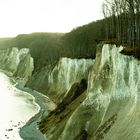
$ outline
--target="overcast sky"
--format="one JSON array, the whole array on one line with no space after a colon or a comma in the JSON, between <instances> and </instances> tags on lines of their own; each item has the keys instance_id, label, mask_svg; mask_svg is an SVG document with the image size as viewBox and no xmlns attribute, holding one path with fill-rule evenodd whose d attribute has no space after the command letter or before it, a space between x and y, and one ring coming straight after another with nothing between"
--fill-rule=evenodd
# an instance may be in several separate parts
<instances>
[{"instance_id":1,"label":"overcast sky","mask_svg":"<svg viewBox=\"0 0 140 140\"><path fill-rule=\"evenodd\" d=\"M18 34L36 32L68 32L74 28L81 25L89 23L89 22L97 20L102 18L101 5L103 0L0 0L0 37L11 36L15 36Z\"/></svg>"}]
</instances>

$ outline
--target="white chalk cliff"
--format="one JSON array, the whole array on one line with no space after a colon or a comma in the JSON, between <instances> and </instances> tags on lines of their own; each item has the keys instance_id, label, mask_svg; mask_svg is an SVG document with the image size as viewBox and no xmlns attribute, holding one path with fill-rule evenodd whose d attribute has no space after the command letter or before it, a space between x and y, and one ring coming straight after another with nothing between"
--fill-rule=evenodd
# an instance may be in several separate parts
<instances>
[{"instance_id":1,"label":"white chalk cliff","mask_svg":"<svg viewBox=\"0 0 140 140\"><path fill-rule=\"evenodd\" d=\"M57 113L53 113L46 118L41 121L40 127L41 131L48 137L48 140L85 140L81 138L86 136L88 140L136 140L140 139L140 66L140 62L136 59L132 57L123 55L119 52L123 47L116 47L116 45L111 45L107 44L102 46L98 46L96 57L95 64L93 64L88 76L88 85L87 90L78 97L63 109L62 112ZM74 78L75 71L71 72L71 75L68 76L70 70L67 70L66 73L62 73L59 71L56 75L57 79L61 78L62 79L57 81L61 81L60 86L65 80L67 86L70 80L64 78L72 77ZM67 63L63 63L65 69L71 64ZM53 88L58 90L57 83ZM68 77L61 76L64 74ZM49 80L53 82L53 79ZM62 77L65 79L63 81ZM56 68L60 69L59 67Z\"/></svg>"},{"instance_id":2,"label":"white chalk cliff","mask_svg":"<svg viewBox=\"0 0 140 140\"><path fill-rule=\"evenodd\" d=\"M14 48L1 49L0 52L0 69L4 70L4 71L9 73L13 76L14 75L20 79L21 79L26 82L27 82L27 80L31 77L33 69L34 69L33 58L31 57L29 49L25 48L19 50L18 48L12 47Z\"/></svg>"},{"instance_id":3,"label":"white chalk cliff","mask_svg":"<svg viewBox=\"0 0 140 140\"><path fill-rule=\"evenodd\" d=\"M94 63L94 60L90 59L75 59L65 58L61 58L58 62L54 68L49 68L49 66L47 66L44 68L38 73L37 73L35 77L33 77L32 82L30 85L31 87L42 92L48 96L54 101L57 103L61 102L66 95L69 90L74 83L79 83L82 79L86 79L88 78L88 74L91 67Z\"/></svg>"},{"instance_id":4,"label":"white chalk cliff","mask_svg":"<svg viewBox=\"0 0 140 140\"><path fill-rule=\"evenodd\" d=\"M28 85L39 91L41 91L45 94L49 96L52 100L56 102L58 106L50 115L43 119L39 125L40 130L45 134L48 140L119 140L136 140L140 139L140 67L140 61L133 57L127 56L120 53L123 47L116 47L116 45L107 44L103 45L99 45L97 49L96 60L88 59L79 59L61 58L58 62L53 68L48 66L44 67L41 71L36 73L31 79L33 68L33 60L30 54L29 49L24 48L24 49L11 48L0 50L0 69L9 72L14 76L25 81L29 80ZM86 83L87 80L87 85L83 85Z\"/></svg>"}]
</instances>

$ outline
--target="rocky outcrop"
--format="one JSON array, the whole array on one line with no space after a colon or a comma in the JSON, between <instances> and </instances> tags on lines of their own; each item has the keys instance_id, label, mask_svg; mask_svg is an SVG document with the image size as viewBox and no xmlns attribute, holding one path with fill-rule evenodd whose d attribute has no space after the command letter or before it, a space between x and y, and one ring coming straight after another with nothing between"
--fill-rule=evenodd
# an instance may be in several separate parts
<instances>
[{"instance_id":1,"label":"rocky outcrop","mask_svg":"<svg viewBox=\"0 0 140 140\"><path fill-rule=\"evenodd\" d=\"M102 46L98 46L95 63L90 71L88 78L88 86L86 90L71 102L61 111L57 113L58 108L40 123L40 130L46 135L49 140L82 140L84 137L84 140L119 140L138 140L140 137L140 118L139 120L140 112L139 108L140 104L140 62L136 59L132 57L119 54L123 47L116 47L116 45L111 45L107 44ZM55 84L54 88L58 87Z\"/></svg>"},{"instance_id":2,"label":"rocky outcrop","mask_svg":"<svg viewBox=\"0 0 140 140\"><path fill-rule=\"evenodd\" d=\"M64 97L67 96L68 91L69 91L73 84L78 83L80 83L82 79L83 79L87 80L89 71L91 67L94 63L94 60L90 59L75 59L65 58L61 58L58 62L54 68L47 66L40 71L39 73L35 74L32 78L28 83L28 85L32 88L37 90L45 94L51 98L54 102L58 104L63 101Z\"/></svg>"},{"instance_id":3,"label":"rocky outcrop","mask_svg":"<svg viewBox=\"0 0 140 140\"><path fill-rule=\"evenodd\" d=\"M25 48L19 50L18 48L8 48L6 49L1 49L0 52L0 69L1 69L6 72L7 72L12 76L14 75L19 80L20 78L20 81L24 81L25 84L30 77L31 77L33 69L34 69L33 59L30 54L29 49Z\"/></svg>"}]
</instances>

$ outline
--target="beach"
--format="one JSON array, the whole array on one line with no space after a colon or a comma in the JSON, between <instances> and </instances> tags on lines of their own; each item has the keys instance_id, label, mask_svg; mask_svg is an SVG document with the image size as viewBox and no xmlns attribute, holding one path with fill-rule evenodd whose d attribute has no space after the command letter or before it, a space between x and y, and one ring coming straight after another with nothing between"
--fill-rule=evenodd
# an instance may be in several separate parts
<instances>
[{"instance_id":1,"label":"beach","mask_svg":"<svg viewBox=\"0 0 140 140\"><path fill-rule=\"evenodd\" d=\"M48 102L46 98L42 95L35 91L26 88L24 91L16 87L18 85L13 82L11 82L11 78L10 78L6 75L4 73L0 72L0 120L0 140L8 140L6 139L13 140L21 140L25 139L32 140L44 140L45 138L40 132L37 127L37 124L43 113L45 113L44 109L39 107L41 104L43 108L48 108L48 110L50 110L48 106L47 104L43 103L43 98L46 102ZM42 102L40 104L36 103L38 102ZM32 94L28 93L32 91ZM38 100L36 100L35 96L36 96ZM46 109L46 115L48 112Z\"/></svg>"}]
</instances>

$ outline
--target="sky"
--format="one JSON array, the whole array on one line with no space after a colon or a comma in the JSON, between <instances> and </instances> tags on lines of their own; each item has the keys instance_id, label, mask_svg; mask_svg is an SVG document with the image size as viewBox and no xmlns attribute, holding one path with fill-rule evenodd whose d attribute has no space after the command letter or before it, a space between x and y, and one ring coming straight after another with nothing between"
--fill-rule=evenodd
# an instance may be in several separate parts
<instances>
[{"instance_id":1,"label":"sky","mask_svg":"<svg viewBox=\"0 0 140 140\"><path fill-rule=\"evenodd\" d=\"M68 32L77 27L99 19L103 18L102 12L101 9L102 1L104 0L0 0L0 37L12 37L17 35L18 34L22 34L36 32Z\"/></svg>"}]
</instances>

